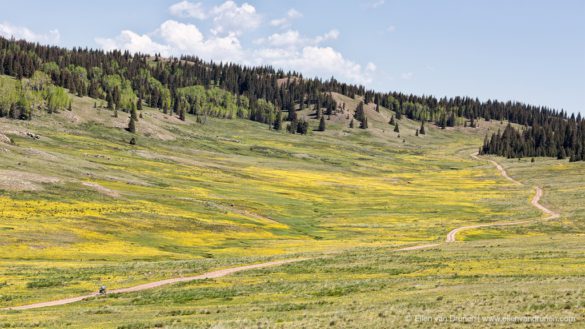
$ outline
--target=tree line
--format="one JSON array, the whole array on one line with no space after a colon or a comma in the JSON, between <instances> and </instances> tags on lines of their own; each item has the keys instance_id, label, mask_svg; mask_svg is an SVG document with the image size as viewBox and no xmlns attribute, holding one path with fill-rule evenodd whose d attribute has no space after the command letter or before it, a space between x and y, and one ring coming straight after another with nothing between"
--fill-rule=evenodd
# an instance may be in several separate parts
<instances>
[{"instance_id":1,"label":"tree line","mask_svg":"<svg viewBox=\"0 0 585 329\"><path fill-rule=\"evenodd\" d=\"M483 146L480 149L480 154L494 154L510 158L537 157L541 156L554 157L561 159L569 158L570 161L585 161L585 121L573 117L567 120L556 118L550 118L543 124L536 124L530 127L526 126L520 131L508 124L505 129L494 134L490 138L486 135Z\"/></svg>"},{"instance_id":2,"label":"tree line","mask_svg":"<svg viewBox=\"0 0 585 329\"><path fill-rule=\"evenodd\" d=\"M395 92L377 92L358 85L340 82L333 78L326 80L315 78L309 79L296 72L286 72L267 66L250 67L231 63L206 62L194 56L183 56L179 58L164 58L158 55L133 54L116 50L108 52L99 50L78 48L68 49L0 37L0 73L13 76L20 80L32 78L36 72L44 72L54 86L68 89L79 96L88 96L107 101L109 109L129 112L145 104L182 119L188 114L195 115L203 121L208 116L224 118L243 118L264 123L277 130L284 129L292 133L305 133L309 130L307 118L299 117L297 111L309 108L315 112L317 119L337 113L340 108L332 96L332 91L350 97L360 96L365 104L374 103L377 111L381 106L395 112L395 119L399 120L404 116L410 119L434 124L442 128L458 126L476 127L481 119L507 121L536 130L552 128L570 124L577 135L582 118L568 115L565 111L511 101L505 102L493 100L482 101L468 97L437 98L433 96L420 96ZM521 153L528 156L550 155L552 148L543 153L536 143L534 148L526 147ZM361 128L368 129L367 116L357 108L355 118ZM577 143L562 143L567 156L577 153ZM21 115L11 116L19 119L29 119L33 116L27 114ZM536 138L537 132L525 138ZM28 104L21 103L20 108L27 108ZM484 153L494 153L490 147ZM0 115L9 116L4 109Z\"/></svg>"}]
</instances>

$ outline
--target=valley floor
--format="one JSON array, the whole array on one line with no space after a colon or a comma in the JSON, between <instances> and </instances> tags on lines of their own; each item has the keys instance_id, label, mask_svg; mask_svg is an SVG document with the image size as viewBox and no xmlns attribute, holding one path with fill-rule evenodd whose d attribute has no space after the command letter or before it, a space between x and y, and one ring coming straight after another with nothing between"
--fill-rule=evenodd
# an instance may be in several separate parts
<instances>
[{"instance_id":1,"label":"valley floor","mask_svg":"<svg viewBox=\"0 0 585 329\"><path fill-rule=\"evenodd\" d=\"M118 327L123 328L178 327L364 327L436 327L438 322L448 327L470 326L465 320L481 327L579 327L583 325L585 263L582 246L585 241L585 165L546 159L526 160L495 159L522 186L501 176L491 163L471 158L486 133L500 127L500 122L482 123L480 128L440 130L429 126L427 136L413 136L418 123L402 120L400 137L386 126L390 111L376 113L369 130L350 129L334 119L326 132L302 136L269 131L265 125L242 120L211 120L205 125L165 116L153 109L145 109L138 123L138 146L128 145L131 134L121 129L128 118L113 118L106 109L94 109L90 98L75 98L73 111L43 116L27 123L0 119L0 132L15 142L0 144L0 307L10 307L93 293L102 284L113 290L176 277L186 277L221 269L292 258L307 258L298 262L134 292L96 297L68 305L29 310L0 311L0 327ZM542 205L560 213L560 217L540 222L545 216L530 204L536 186L543 187ZM477 324L483 316L539 316L530 323L490 318ZM442 243L449 232L461 226L476 226L456 234L457 243ZM397 249L436 244L433 248L393 252ZM482 226L502 222L524 222L517 226ZM543 322L544 317L559 319L557 323Z\"/></svg>"}]
</instances>

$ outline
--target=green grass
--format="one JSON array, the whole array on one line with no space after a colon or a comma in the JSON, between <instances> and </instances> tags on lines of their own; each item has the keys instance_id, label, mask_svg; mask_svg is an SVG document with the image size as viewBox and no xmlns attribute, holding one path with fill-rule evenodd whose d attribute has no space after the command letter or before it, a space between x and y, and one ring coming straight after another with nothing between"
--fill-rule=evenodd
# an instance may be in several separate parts
<instances>
[{"instance_id":1,"label":"green grass","mask_svg":"<svg viewBox=\"0 0 585 329\"><path fill-rule=\"evenodd\" d=\"M74 328L88 325L105 328L131 326L149 328L164 326L180 328L217 326L228 328L255 327L307 328L324 327L363 328L366 323L369 328L403 327L432 328L437 326L437 322L426 322L419 319L446 317L533 316L582 319L584 303L582 242L580 238L556 235L549 237L469 242L463 244L447 245L431 250L396 253L386 248L357 249L336 255L268 269L244 272L218 279L178 284L168 287L136 293L110 296L61 307L6 313L6 323ZM501 326L524 328L527 324L505 323ZM469 327L463 323L446 323L448 327ZM569 322L566 327L578 328L583 322ZM489 323L478 323L474 326L487 327ZM547 326L536 322L533 327Z\"/></svg>"},{"instance_id":2,"label":"green grass","mask_svg":"<svg viewBox=\"0 0 585 329\"><path fill-rule=\"evenodd\" d=\"M114 327L193 327L220 322L227 327L258 326L311 327L320 326L357 327L365 321L375 327L387 327L390 322L411 328L406 315L462 311L456 307L473 306L469 311L490 315L504 304L511 315L534 309L542 314L582 314L583 306L574 300L582 296L584 267L577 254L583 239L585 164L539 159L535 162L498 159L523 186L517 186L504 179L490 163L470 159L487 132L498 129L500 122L480 122L480 129L460 128L441 130L428 125L426 136L414 137L419 124L405 119L400 122L400 139L387 123L391 112L371 113L370 130L348 129L345 116L331 118L326 132L301 136L272 131L265 125L245 120L209 119L206 125L197 124L190 116L185 123L147 107L138 123L137 146L127 144L132 135L124 130L129 116L121 111L116 119L109 110L93 108L94 99L74 97L73 110L51 115L37 113L31 122L0 119L0 132L10 137L15 144L0 144L0 308L94 292L102 283L113 289L166 278L195 274L214 269L290 257L325 257L277 268L247 272L216 280L191 283L49 309L1 313L0 326L81 327L91 326ZM512 227L485 228L461 233L458 239L466 241L428 251L393 253L389 251L400 246L443 241L450 229L469 224L537 218L542 215L528 203L534 194L533 184L545 187L542 203L563 214L559 220ZM532 300L510 295L506 289L525 284L527 293L540 295L544 309ZM26 132L38 134L41 139L31 139ZM542 258L539 253L549 253L555 256ZM562 294L574 290L570 298Z\"/></svg>"}]
</instances>

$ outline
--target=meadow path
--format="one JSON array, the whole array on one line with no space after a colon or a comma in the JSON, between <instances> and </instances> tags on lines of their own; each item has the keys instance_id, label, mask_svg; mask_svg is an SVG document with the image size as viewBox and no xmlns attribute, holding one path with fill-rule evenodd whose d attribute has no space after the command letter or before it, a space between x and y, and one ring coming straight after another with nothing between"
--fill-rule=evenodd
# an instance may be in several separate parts
<instances>
[{"instance_id":1,"label":"meadow path","mask_svg":"<svg viewBox=\"0 0 585 329\"><path fill-rule=\"evenodd\" d=\"M217 278L238 272L247 270L271 267L299 261L306 260L306 258L300 258L298 259L291 259L268 262L218 270L194 276L174 278L152 282L131 287L111 290L107 293L109 294L135 292L154 288L170 284L181 282L186 282L195 280L199 280ZM96 292L81 296L45 302L36 303L27 305L12 307L0 309L1 310L22 310L69 304L100 295Z\"/></svg>"},{"instance_id":2,"label":"meadow path","mask_svg":"<svg viewBox=\"0 0 585 329\"><path fill-rule=\"evenodd\" d=\"M447 234L446 241L447 243L451 243L456 241L456 237L457 233L465 230L485 227L498 226L507 226L524 224L529 223L535 220L524 220L522 221L508 222L479 224L475 225L465 226L454 229ZM548 216L544 219L555 219L561 215L543 206L539 202L543 194L543 190L539 187L536 187L536 192L535 196L531 199L531 205L535 207ZM517 185L524 185L516 180L510 177L507 172L500 164L493 160L487 160L495 165L500 172L502 176ZM477 155L477 153L475 153L470 156L477 160L481 160Z\"/></svg>"},{"instance_id":3,"label":"meadow path","mask_svg":"<svg viewBox=\"0 0 585 329\"><path fill-rule=\"evenodd\" d=\"M277 266L310 259L311 258L298 258L242 266L213 271L194 276L174 278L152 282L131 287L111 290L107 293L124 293L141 291L175 283L206 279L218 278L242 271ZM91 294L51 301L11 307L0 309L1 310L23 310L62 305L73 303L100 295L96 292ZM456 234L464 230L492 226L502 226L517 225L531 222L534 220L523 220L523 221L481 224L459 227L449 232L446 239L447 243L455 242ZM536 193L531 202L532 205L540 210L547 215L546 219L554 219L559 217L559 214L543 206L539 202L544 192L540 187L536 187ZM434 244L428 244L411 246L392 250L395 252L426 249L435 247L440 245L439 242ZM492 160L488 160L499 170L503 177L518 185L523 185L509 176L504 168L498 163ZM473 158L482 161L476 154L471 154Z\"/></svg>"}]
</instances>

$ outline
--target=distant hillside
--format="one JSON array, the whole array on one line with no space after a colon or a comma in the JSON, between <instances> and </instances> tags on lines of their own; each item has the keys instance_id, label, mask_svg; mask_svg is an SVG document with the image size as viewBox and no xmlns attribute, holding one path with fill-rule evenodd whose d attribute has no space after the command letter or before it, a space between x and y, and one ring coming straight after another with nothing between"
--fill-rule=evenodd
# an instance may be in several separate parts
<instances>
[{"instance_id":1,"label":"distant hillside","mask_svg":"<svg viewBox=\"0 0 585 329\"><path fill-rule=\"evenodd\" d=\"M348 124L356 128L368 129L368 114L362 110L364 105L372 105L377 112L381 106L395 112L394 120L401 120L402 116L421 122L421 131L425 121L443 128L458 126L476 128L480 120L504 120L524 126L524 131L520 133L510 127L506 132L496 134L486 140L480 152L511 157L544 156L569 157L572 161L585 160L585 123L580 116L568 116L566 112L517 102L481 101L467 97L459 97L438 99L432 96L417 96L394 92L385 93L368 90L363 86L338 82L333 77L329 80L308 79L295 72L286 72L269 67L249 67L233 64L205 62L196 57L166 58L118 51L106 52L98 50L75 48L71 50L57 47L0 38L0 73L15 77L21 82L0 84L0 117L28 120L33 119L35 111L53 112L67 109L71 102L63 89L67 89L78 96L88 96L101 100L117 116L119 111L132 113L127 129L133 130L139 112L144 104L184 120L186 115L195 115L199 123L204 123L208 117L248 119L264 123L277 130L284 129L292 133L306 134L310 129L307 117L299 114L309 111L315 118L348 115L344 112L351 110L353 115ZM364 101L350 109L334 100L333 93ZM319 121L318 131L326 129L326 119Z\"/></svg>"}]
</instances>

